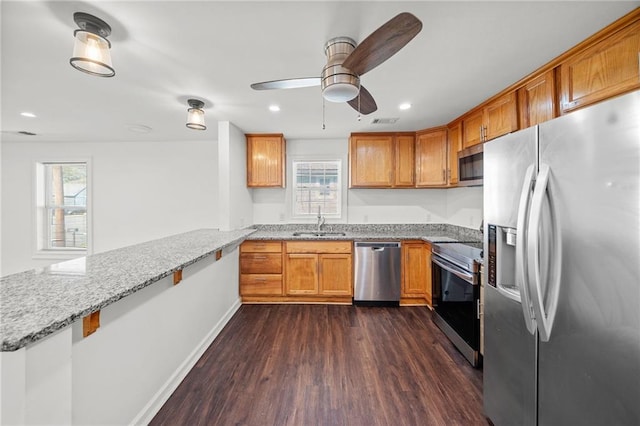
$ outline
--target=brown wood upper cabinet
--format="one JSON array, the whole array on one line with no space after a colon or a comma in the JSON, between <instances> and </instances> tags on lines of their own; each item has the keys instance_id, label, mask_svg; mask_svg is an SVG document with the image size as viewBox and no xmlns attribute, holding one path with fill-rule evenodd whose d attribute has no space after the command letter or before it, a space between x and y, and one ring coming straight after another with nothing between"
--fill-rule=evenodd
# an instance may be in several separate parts
<instances>
[{"instance_id":1,"label":"brown wood upper cabinet","mask_svg":"<svg viewBox=\"0 0 640 426\"><path fill-rule=\"evenodd\" d=\"M458 153L462 148L462 121L457 121L448 126L447 149L447 182L448 186L457 186L458 182Z\"/></svg>"},{"instance_id":2,"label":"brown wood upper cabinet","mask_svg":"<svg viewBox=\"0 0 640 426\"><path fill-rule=\"evenodd\" d=\"M594 44L590 45L582 51L570 57L559 66L561 92L560 97L560 109L563 114L584 106L627 92L640 88L640 21L635 21L626 27L605 38Z\"/></svg>"},{"instance_id":3,"label":"brown wood upper cabinet","mask_svg":"<svg viewBox=\"0 0 640 426\"><path fill-rule=\"evenodd\" d=\"M286 144L285 140L282 134L246 134L247 146L247 187L285 187L285 166Z\"/></svg>"},{"instance_id":4,"label":"brown wood upper cabinet","mask_svg":"<svg viewBox=\"0 0 640 426\"><path fill-rule=\"evenodd\" d=\"M416 171L416 187L439 187L446 186L447 182L447 128L441 127L417 132L416 143L416 161L415 165Z\"/></svg>"},{"instance_id":5,"label":"brown wood upper cabinet","mask_svg":"<svg viewBox=\"0 0 640 426\"><path fill-rule=\"evenodd\" d=\"M517 93L521 128L526 128L552 119L557 116L556 99L556 87L553 69L533 78L518 89Z\"/></svg>"},{"instance_id":6,"label":"brown wood upper cabinet","mask_svg":"<svg viewBox=\"0 0 640 426\"><path fill-rule=\"evenodd\" d=\"M517 104L515 91L511 91L483 105L479 108L463 118L463 149L495 138L514 131L518 129Z\"/></svg>"},{"instance_id":7,"label":"brown wood upper cabinet","mask_svg":"<svg viewBox=\"0 0 640 426\"><path fill-rule=\"evenodd\" d=\"M349 188L378 188L413 187L415 182L414 171L415 139L413 133L353 133L349 141Z\"/></svg>"}]
</instances>

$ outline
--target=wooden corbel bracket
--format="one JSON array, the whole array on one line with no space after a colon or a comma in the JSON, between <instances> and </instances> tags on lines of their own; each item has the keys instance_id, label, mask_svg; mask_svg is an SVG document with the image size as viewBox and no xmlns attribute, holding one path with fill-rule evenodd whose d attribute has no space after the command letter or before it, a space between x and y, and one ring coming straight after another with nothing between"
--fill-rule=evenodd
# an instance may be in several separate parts
<instances>
[{"instance_id":1,"label":"wooden corbel bracket","mask_svg":"<svg viewBox=\"0 0 640 426\"><path fill-rule=\"evenodd\" d=\"M86 337L94 333L100 326L100 309L88 315L83 318L83 337Z\"/></svg>"}]
</instances>

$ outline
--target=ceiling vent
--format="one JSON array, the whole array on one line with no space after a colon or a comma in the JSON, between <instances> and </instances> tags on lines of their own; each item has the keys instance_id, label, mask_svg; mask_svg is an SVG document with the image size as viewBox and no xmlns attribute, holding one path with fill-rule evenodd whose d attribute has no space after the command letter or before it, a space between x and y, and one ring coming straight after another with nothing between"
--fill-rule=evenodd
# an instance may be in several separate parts
<instances>
[{"instance_id":1,"label":"ceiling vent","mask_svg":"<svg viewBox=\"0 0 640 426\"><path fill-rule=\"evenodd\" d=\"M372 120L372 124L392 124L396 123L399 119L400 118L377 118Z\"/></svg>"}]
</instances>

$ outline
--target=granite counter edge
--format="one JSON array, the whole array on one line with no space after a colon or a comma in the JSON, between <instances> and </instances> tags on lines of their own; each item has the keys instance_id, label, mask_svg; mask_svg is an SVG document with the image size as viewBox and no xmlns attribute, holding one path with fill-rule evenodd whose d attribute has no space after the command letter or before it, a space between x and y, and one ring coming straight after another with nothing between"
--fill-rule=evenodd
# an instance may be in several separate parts
<instances>
[{"instance_id":1,"label":"granite counter edge","mask_svg":"<svg viewBox=\"0 0 640 426\"><path fill-rule=\"evenodd\" d=\"M6 340L2 337L2 344L0 347L0 352L10 352L18 350L30 344L38 341L70 325L77 320L106 307L152 284L161 280L177 271L194 264L220 251L239 244L256 231L252 229L243 229L247 233L215 246L205 252L170 269L156 275L141 283L136 285L101 302L81 310L65 319L53 322L39 331L27 334L18 339Z\"/></svg>"}]
</instances>

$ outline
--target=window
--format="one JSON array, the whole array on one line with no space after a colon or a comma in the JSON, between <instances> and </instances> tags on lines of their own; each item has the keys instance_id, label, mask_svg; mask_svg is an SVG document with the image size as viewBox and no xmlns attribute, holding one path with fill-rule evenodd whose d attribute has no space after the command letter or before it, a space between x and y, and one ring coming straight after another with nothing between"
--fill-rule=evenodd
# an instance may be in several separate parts
<instances>
[{"instance_id":1,"label":"window","mask_svg":"<svg viewBox=\"0 0 640 426\"><path fill-rule=\"evenodd\" d=\"M87 250L88 241L87 198L87 162L45 162L36 164L38 209L37 220L37 251L60 252L81 252Z\"/></svg>"},{"instance_id":2,"label":"window","mask_svg":"<svg viewBox=\"0 0 640 426\"><path fill-rule=\"evenodd\" d=\"M319 207L324 216L340 217L341 213L341 160L331 161L293 161L293 217L300 217L317 216Z\"/></svg>"}]
</instances>

